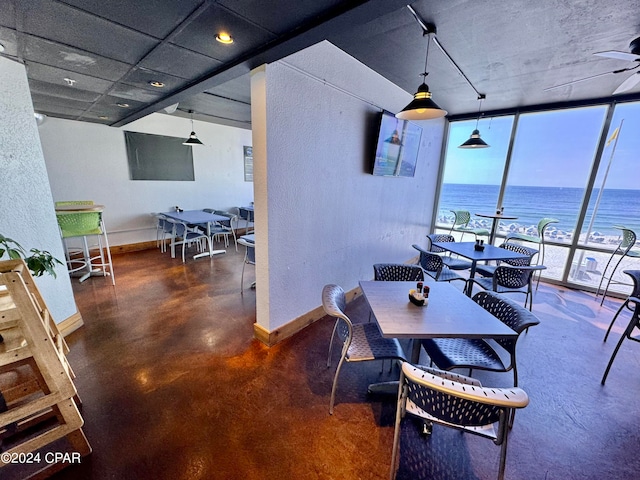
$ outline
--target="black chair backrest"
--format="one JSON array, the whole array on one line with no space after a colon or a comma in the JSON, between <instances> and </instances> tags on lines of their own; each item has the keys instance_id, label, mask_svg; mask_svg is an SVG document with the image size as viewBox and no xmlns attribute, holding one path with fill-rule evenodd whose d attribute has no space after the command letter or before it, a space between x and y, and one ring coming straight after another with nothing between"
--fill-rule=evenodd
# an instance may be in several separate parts
<instances>
[{"instance_id":1,"label":"black chair backrest","mask_svg":"<svg viewBox=\"0 0 640 480\"><path fill-rule=\"evenodd\" d=\"M434 247L432 243L441 242L455 242L455 236L448 234L431 234L427 235L429 251L436 253L442 253L447 250L438 247Z\"/></svg>"},{"instance_id":2,"label":"black chair backrest","mask_svg":"<svg viewBox=\"0 0 640 480\"><path fill-rule=\"evenodd\" d=\"M473 300L483 308L501 321L519 335L526 329L540 323L537 317L524 307L503 296L491 291L481 291L474 296ZM495 341L511 354L513 358L517 341L517 337L514 339L499 339Z\"/></svg>"},{"instance_id":3,"label":"black chair backrest","mask_svg":"<svg viewBox=\"0 0 640 480\"><path fill-rule=\"evenodd\" d=\"M421 267L416 265L398 264L373 264L374 272L374 280L379 281L424 281L424 273Z\"/></svg>"},{"instance_id":4,"label":"black chair backrest","mask_svg":"<svg viewBox=\"0 0 640 480\"><path fill-rule=\"evenodd\" d=\"M502 262L506 263L513 266L527 266L531 265L532 257L537 254L538 250L518 244L512 243L507 243L500 244L500 248L506 249L514 252L523 254L528 256L528 258L512 259L503 260Z\"/></svg>"}]
</instances>

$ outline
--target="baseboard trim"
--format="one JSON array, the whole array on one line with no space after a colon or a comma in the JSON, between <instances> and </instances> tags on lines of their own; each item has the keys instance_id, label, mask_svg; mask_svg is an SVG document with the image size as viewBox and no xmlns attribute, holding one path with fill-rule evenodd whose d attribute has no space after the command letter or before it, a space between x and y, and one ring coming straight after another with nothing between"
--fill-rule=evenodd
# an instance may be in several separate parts
<instances>
[{"instance_id":1,"label":"baseboard trim","mask_svg":"<svg viewBox=\"0 0 640 480\"><path fill-rule=\"evenodd\" d=\"M254 337L261 342L270 347L273 346L281 341L294 335L310 325L326 316L322 306L316 308L279 327L272 331L269 331L257 323L254 324ZM357 287L345 293L346 297L348 303L362 295L361 289Z\"/></svg>"},{"instance_id":2,"label":"baseboard trim","mask_svg":"<svg viewBox=\"0 0 640 480\"><path fill-rule=\"evenodd\" d=\"M82 317L80 313L76 311L76 313L67 318L58 324L57 326L64 338L84 325Z\"/></svg>"},{"instance_id":3,"label":"baseboard trim","mask_svg":"<svg viewBox=\"0 0 640 480\"><path fill-rule=\"evenodd\" d=\"M148 241L130 244L126 244L115 246L111 246L110 249L112 255L117 254L121 254L158 248L156 240L152 241Z\"/></svg>"}]
</instances>

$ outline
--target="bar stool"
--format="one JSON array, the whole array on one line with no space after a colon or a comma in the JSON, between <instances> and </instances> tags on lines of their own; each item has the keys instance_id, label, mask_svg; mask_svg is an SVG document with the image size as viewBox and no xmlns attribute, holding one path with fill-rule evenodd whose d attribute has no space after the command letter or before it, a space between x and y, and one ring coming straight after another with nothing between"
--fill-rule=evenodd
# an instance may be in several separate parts
<instances>
[{"instance_id":1,"label":"bar stool","mask_svg":"<svg viewBox=\"0 0 640 480\"><path fill-rule=\"evenodd\" d=\"M640 258L640 250L631 250L635 245L637 237L634 231L623 226L617 225L613 227L622 231L622 239L620 243L611 255L604 269L596 294L596 298L598 297L601 291L604 281L607 280L606 285L602 293L601 305L603 304L611 284L632 285L622 281L614 280L614 275L619 265L625 257L629 257ZM607 275L607 271L614 258L618 254L620 258Z\"/></svg>"},{"instance_id":2,"label":"bar stool","mask_svg":"<svg viewBox=\"0 0 640 480\"><path fill-rule=\"evenodd\" d=\"M60 212L56 213L62 239L65 244L65 252L69 274L87 269L78 281L82 282L93 275L111 276L113 286L115 281L110 250L101 211L86 211ZM69 250L66 245L66 239L73 238L82 238L83 243L82 258L76 257L73 249ZM99 253L92 257L87 239L90 236L96 236ZM103 254L106 247L107 259Z\"/></svg>"}]
</instances>

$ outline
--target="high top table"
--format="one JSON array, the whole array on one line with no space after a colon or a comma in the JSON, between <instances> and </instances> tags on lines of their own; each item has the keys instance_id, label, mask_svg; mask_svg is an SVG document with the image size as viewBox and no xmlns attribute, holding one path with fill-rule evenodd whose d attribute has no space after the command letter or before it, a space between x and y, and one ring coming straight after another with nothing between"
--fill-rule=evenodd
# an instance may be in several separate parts
<instances>
[{"instance_id":1,"label":"high top table","mask_svg":"<svg viewBox=\"0 0 640 480\"><path fill-rule=\"evenodd\" d=\"M207 235L211 238L211 223L221 221L226 221L230 219L228 217L207 212L200 210L185 210L187 211L175 212L176 211L163 213L165 216L184 223L192 225L206 225L207 231ZM209 246L209 251L194 255L194 259L207 256L211 257L214 255L226 253L226 250L222 249L218 250L213 250L212 245L213 240L212 239L208 242ZM172 236L171 243L171 255L173 259L175 256L175 240Z\"/></svg>"},{"instance_id":2,"label":"high top table","mask_svg":"<svg viewBox=\"0 0 640 480\"><path fill-rule=\"evenodd\" d=\"M527 255L502 248L496 247L490 244L485 244L482 251L475 250L475 242L434 242L431 246L440 248L471 260L471 268L469 276L470 280L474 278L478 261L496 261L513 259L528 258ZM467 295L471 296L473 286L473 282L467 282Z\"/></svg>"},{"instance_id":3,"label":"high top table","mask_svg":"<svg viewBox=\"0 0 640 480\"><path fill-rule=\"evenodd\" d=\"M492 218L492 226L490 231L489 244L493 245L495 238L498 222L501 220L515 220L519 218L518 217L506 215L502 214L504 213L499 213L475 213L476 216L484 218Z\"/></svg>"}]
</instances>

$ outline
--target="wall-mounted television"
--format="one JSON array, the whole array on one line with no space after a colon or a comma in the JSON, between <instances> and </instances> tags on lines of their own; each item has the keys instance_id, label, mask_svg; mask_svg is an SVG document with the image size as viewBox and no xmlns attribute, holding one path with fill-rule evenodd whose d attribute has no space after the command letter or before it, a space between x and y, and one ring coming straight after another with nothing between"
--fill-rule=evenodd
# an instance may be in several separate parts
<instances>
[{"instance_id":1,"label":"wall-mounted television","mask_svg":"<svg viewBox=\"0 0 640 480\"><path fill-rule=\"evenodd\" d=\"M382 111L380 118L375 157L373 164L372 174L382 176L395 176L414 177L415 169L419 151L422 128L408 121L396 118L391 112Z\"/></svg>"}]
</instances>

